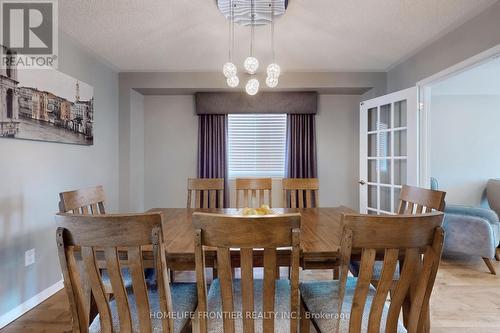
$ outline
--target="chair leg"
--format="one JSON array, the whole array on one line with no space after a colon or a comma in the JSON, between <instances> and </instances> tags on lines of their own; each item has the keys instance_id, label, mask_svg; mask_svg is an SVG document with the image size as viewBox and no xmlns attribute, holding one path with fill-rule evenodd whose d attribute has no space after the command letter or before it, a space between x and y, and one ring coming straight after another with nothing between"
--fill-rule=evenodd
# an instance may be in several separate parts
<instances>
[{"instance_id":1,"label":"chair leg","mask_svg":"<svg viewBox=\"0 0 500 333\"><path fill-rule=\"evenodd\" d=\"M498 261L500 261L500 248L496 248L495 259Z\"/></svg>"},{"instance_id":2,"label":"chair leg","mask_svg":"<svg viewBox=\"0 0 500 333\"><path fill-rule=\"evenodd\" d=\"M489 258L483 257L483 259L489 270L490 270L491 274L496 275L496 271L494 266L493 265L491 258Z\"/></svg>"}]
</instances>

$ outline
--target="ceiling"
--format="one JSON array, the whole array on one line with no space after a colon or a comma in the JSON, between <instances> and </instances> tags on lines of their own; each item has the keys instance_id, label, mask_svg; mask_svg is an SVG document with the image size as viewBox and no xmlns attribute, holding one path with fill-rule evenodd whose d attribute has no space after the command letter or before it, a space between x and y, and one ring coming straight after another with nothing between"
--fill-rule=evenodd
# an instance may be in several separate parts
<instances>
[{"instance_id":1,"label":"ceiling","mask_svg":"<svg viewBox=\"0 0 500 333\"><path fill-rule=\"evenodd\" d=\"M489 95L500 96L500 56L496 56L495 58L485 63L483 63L452 76L432 86L432 95Z\"/></svg>"},{"instance_id":2,"label":"ceiling","mask_svg":"<svg viewBox=\"0 0 500 333\"><path fill-rule=\"evenodd\" d=\"M498 0L290 0L287 12L275 24L277 61L285 71L384 71L410 56L423 47L482 11ZM85 48L120 71L219 71L228 56L228 23L217 8L215 0L84 0L59 0L59 24L61 29ZM264 64L271 63L270 26L256 27L256 57ZM249 53L250 28L236 25L236 47L233 60L241 69L243 60Z\"/></svg>"}]
</instances>

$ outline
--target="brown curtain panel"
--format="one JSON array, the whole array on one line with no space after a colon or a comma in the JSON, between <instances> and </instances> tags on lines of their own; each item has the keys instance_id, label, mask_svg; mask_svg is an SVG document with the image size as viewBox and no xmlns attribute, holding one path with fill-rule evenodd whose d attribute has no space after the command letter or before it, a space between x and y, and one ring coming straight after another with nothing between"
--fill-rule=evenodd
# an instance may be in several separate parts
<instances>
[{"instance_id":1,"label":"brown curtain panel","mask_svg":"<svg viewBox=\"0 0 500 333\"><path fill-rule=\"evenodd\" d=\"M286 155L286 166L285 173L287 178L317 178L317 164L316 137L315 114L287 114L287 120Z\"/></svg>"},{"instance_id":2,"label":"brown curtain panel","mask_svg":"<svg viewBox=\"0 0 500 333\"><path fill-rule=\"evenodd\" d=\"M229 207L229 193L227 177L227 142L228 124L227 115L223 114L205 114L199 115L198 138L197 178L224 178L224 207Z\"/></svg>"}]
</instances>

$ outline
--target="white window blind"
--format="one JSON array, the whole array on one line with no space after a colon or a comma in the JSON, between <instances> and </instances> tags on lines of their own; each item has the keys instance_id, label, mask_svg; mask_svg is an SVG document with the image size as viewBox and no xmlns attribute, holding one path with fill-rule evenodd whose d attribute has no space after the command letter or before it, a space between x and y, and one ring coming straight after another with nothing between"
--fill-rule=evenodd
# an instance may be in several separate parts
<instances>
[{"instance_id":1,"label":"white window blind","mask_svg":"<svg viewBox=\"0 0 500 333\"><path fill-rule=\"evenodd\" d=\"M230 178L239 177L283 177L285 165L286 125L286 114L228 114L228 172Z\"/></svg>"}]
</instances>

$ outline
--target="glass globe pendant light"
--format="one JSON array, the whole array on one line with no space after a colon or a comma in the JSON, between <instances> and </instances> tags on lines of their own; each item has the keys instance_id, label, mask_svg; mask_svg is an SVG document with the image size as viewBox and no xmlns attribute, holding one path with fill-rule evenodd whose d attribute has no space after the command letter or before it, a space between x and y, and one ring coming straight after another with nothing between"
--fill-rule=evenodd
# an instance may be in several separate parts
<instances>
[{"instance_id":1,"label":"glass globe pendant light","mask_svg":"<svg viewBox=\"0 0 500 333\"><path fill-rule=\"evenodd\" d=\"M274 28L274 1L272 1L271 24L271 45L273 58L273 62L267 68L267 72L266 85L270 88L274 88L278 85L279 81L279 77L281 73L281 67L276 63L275 56L275 42L274 35L275 37Z\"/></svg>"},{"instance_id":2,"label":"glass globe pendant light","mask_svg":"<svg viewBox=\"0 0 500 333\"><path fill-rule=\"evenodd\" d=\"M281 69L279 65L275 63L271 63L267 68L267 75L271 77L279 77L281 73Z\"/></svg>"},{"instance_id":3,"label":"glass globe pendant light","mask_svg":"<svg viewBox=\"0 0 500 333\"><path fill-rule=\"evenodd\" d=\"M239 85L239 79L237 76L237 69L236 65L232 62L232 58L234 47L234 11L233 0L229 0L230 9L229 32L229 44L228 61L223 66L223 74L227 79L226 81L229 87L234 88Z\"/></svg>"},{"instance_id":4,"label":"glass globe pendant light","mask_svg":"<svg viewBox=\"0 0 500 333\"><path fill-rule=\"evenodd\" d=\"M247 83L245 89L247 94L253 96L257 94L258 93L260 84L258 80L254 78L251 78Z\"/></svg>"},{"instance_id":5,"label":"glass globe pendant light","mask_svg":"<svg viewBox=\"0 0 500 333\"><path fill-rule=\"evenodd\" d=\"M259 63L258 59L254 57L254 52L253 54L254 49L255 27L255 7L254 0L250 0L251 10L251 27L250 50L250 56L245 59L244 63L244 67L248 74L254 75L257 71L259 67Z\"/></svg>"},{"instance_id":6,"label":"glass globe pendant light","mask_svg":"<svg viewBox=\"0 0 500 333\"><path fill-rule=\"evenodd\" d=\"M235 64L231 62L228 62L224 64L223 69L223 73L226 78L230 78L236 76L237 74L237 69Z\"/></svg>"},{"instance_id":7,"label":"glass globe pendant light","mask_svg":"<svg viewBox=\"0 0 500 333\"><path fill-rule=\"evenodd\" d=\"M266 85L270 88L274 88L278 85L279 81L277 77L269 76L266 79Z\"/></svg>"},{"instance_id":8,"label":"glass globe pendant light","mask_svg":"<svg viewBox=\"0 0 500 333\"><path fill-rule=\"evenodd\" d=\"M236 88L239 84L239 78L237 76L228 77L226 81L228 86L232 88Z\"/></svg>"},{"instance_id":9,"label":"glass globe pendant light","mask_svg":"<svg viewBox=\"0 0 500 333\"><path fill-rule=\"evenodd\" d=\"M255 10L254 12L255 7L254 0L250 0L251 8L251 27L250 50L250 56L245 59L244 63L244 67L247 72L252 75L250 79L247 83L245 87L246 93L252 96L258 94L260 84L258 80L253 76L257 71L259 67L259 61L255 58L253 53L254 49L255 25Z\"/></svg>"},{"instance_id":10,"label":"glass globe pendant light","mask_svg":"<svg viewBox=\"0 0 500 333\"><path fill-rule=\"evenodd\" d=\"M259 67L259 63L258 59L252 56L248 57L247 57L244 62L244 67L247 72L247 73L252 74L252 75L256 73Z\"/></svg>"}]
</instances>

